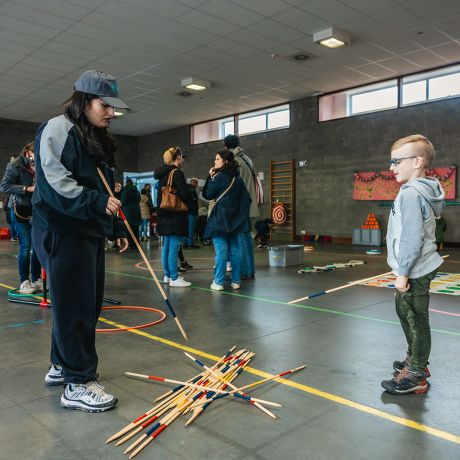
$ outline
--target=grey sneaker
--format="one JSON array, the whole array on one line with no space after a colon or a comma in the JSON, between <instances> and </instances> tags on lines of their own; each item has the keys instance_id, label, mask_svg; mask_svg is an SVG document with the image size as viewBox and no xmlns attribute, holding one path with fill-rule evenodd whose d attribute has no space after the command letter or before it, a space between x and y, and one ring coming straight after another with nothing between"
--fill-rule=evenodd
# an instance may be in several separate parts
<instances>
[{"instance_id":1,"label":"grey sneaker","mask_svg":"<svg viewBox=\"0 0 460 460\"><path fill-rule=\"evenodd\" d=\"M43 291L43 284L41 279L37 279L36 281L32 282L31 281L31 286L34 290L34 292L41 291Z\"/></svg>"},{"instance_id":2,"label":"grey sneaker","mask_svg":"<svg viewBox=\"0 0 460 460\"><path fill-rule=\"evenodd\" d=\"M423 372L409 369L406 366L396 377L391 380L385 380L381 382L382 387L389 393L395 395L412 394L421 394L426 393L429 389L429 385L425 377Z\"/></svg>"},{"instance_id":3,"label":"grey sneaker","mask_svg":"<svg viewBox=\"0 0 460 460\"><path fill-rule=\"evenodd\" d=\"M63 385L64 383L64 379L62 369L62 367L56 364L51 364L47 373L44 380L46 385L50 386L54 386Z\"/></svg>"},{"instance_id":4,"label":"grey sneaker","mask_svg":"<svg viewBox=\"0 0 460 460\"><path fill-rule=\"evenodd\" d=\"M21 284L18 292L21 294L32 294L35 292L35 288L32 286L29 280L26 280L21 283Z\"/></svg>"},{"instance_id":5,"label":"grey sneaker","mask_svg":"<svg viewBox=\"0 0 460 460\"><path fill-rule=\"evenodd\" d=\"M118 399L112 395L105 392L104 387L95 381L93 381L83 384L69 384L65 385L65 389L63 394L61 397L61 407L74 410L79 410L92 413L107 411L115 407L117 403Z\"/></svg>"}]
</instances>

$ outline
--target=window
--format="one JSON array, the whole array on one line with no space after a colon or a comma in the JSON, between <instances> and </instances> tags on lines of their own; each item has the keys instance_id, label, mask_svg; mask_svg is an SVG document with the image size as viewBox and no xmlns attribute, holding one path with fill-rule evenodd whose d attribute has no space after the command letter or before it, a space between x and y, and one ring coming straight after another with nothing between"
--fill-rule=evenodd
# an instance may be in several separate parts
<instances>
[{"instance_id":1,"label":"window","mask_svg":"<svg viewBox=\"0 0 460 460\"><path fill-rule=\"evenodd\" d=\"M220 140L229 134L246 135L254 133L277 129L289 128L290 124L290 106L288 103L278 106L224 118L191 126L191 145L196 144Z\"/></svg>"},{"instance_id":2,"label":"window","mask_svg":"<svg viewBox=\"0 0 460 460\"><path fill-rule=\"evenodd\" d=\"M197 124L191 126L191 144L197 144L219 140L223 139L226 135L230 134L234 134L234 117L228 117L208 122Z\"/></svg>"},{"instance_id":3,"label":"window","mask_svg":"<svg viewBox=\"0 0 460 460\"><path fill-rule=\"evenodd\" d=\"M398 93L397 80L392 80L380 84L368 86L360 89L362 90L354 94L352 90L349 93L349 108L346 113L349 115L354 115L362 113L383 110L397 107L398 103Z\"/></svg>"},{"instance_id":4,"label":"window","mask_svg":"<svg viewBox=\"0 0 460 460\"><path fill-rule=\"evenodd\" d=\"M330 94L319 96L319 113L318 118L319 122L371 112L426 102L460 96L460 65L441 68L400 78Z\"/></svg>"}]
</instances>

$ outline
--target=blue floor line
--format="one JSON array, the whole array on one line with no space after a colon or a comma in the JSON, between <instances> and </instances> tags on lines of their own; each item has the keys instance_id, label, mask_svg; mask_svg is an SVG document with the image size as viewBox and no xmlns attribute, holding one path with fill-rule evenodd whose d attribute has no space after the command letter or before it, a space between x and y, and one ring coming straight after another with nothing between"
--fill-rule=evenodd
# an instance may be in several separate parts
<instances>
[{"instance_id":1,"label":"blue floor line","mask_svg":"<svg viewBox=\"0 0 460 460\"><path fill-rule=\"evenodd\" d=\"M44 322L44 320L34 320L36 321L29 322L17 323L8 325L0 326L0 329L14 328L31 325L38 324L43 324Z\"/></svg>"}]
</instances>

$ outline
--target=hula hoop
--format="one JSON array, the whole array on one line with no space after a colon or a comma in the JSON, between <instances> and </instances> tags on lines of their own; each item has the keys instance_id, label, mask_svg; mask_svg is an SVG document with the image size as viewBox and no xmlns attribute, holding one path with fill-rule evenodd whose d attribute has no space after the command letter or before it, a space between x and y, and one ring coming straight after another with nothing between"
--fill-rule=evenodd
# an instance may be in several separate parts
<instances>
[{"instance_id":1,"label":"hula hoop","mask_svg":"<svg viewBox=\"0 0 460 460\"><path fill-rule=\"evenodd\" d=\"M160 314L160 319L149 323L143 324L136 326L120 328L108 329L96 329L96 332L106 333L107 332L122 332L126 331L146 328L152 326L161 322L166 318L166 314L162 311L157 309L148 307L132 306L103 306L101 310L134 310L151 311Z\"/></svg>"},{"instance_id":2,"label":"hula hoop","mask_svg":"<svg viewBox=\"0 0 460 460\"><path fill-rule=\"evenodd\" d=\"M33 297L35 294L36 293L26 294L19 293L19 289L12 289L8 291L7 294L8 295L12 297Z\"/></svg>"}]
</instances>

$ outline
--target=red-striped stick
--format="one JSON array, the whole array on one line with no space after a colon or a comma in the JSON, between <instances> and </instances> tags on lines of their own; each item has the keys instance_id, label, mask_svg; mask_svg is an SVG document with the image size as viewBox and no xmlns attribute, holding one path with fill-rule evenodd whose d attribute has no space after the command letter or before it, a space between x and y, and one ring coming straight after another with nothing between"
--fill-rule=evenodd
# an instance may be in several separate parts
<instances>
[{"instance_id":1,"label":"red-striped stick","mask_svg":"<svg viewBox=\"0 0 460 460\"><path fill-rule=\"evenodd\" d=\"M238 391L245 390L264 383L270 381L280 378L285 376L303 369L307 366L303 365L298 367L282 373L275 375L271 377L260 380L244 386L236 389L234 391ZM232 391L229 393L233 393L234 392Z\"/></svg>"}]
</instances>

